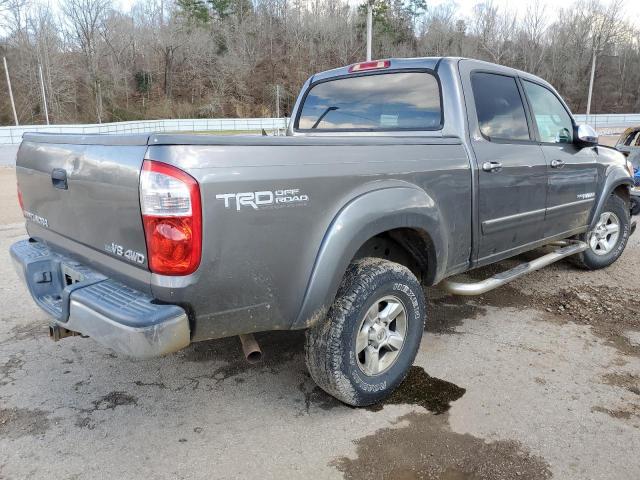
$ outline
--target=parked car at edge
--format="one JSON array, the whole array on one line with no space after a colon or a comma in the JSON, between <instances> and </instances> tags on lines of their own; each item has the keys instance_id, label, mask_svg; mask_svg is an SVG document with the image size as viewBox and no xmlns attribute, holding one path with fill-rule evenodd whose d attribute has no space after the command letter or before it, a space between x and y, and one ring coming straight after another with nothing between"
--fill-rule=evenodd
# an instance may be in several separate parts
<instances>
[{"instance_id":1,"label":"parked car at edge","mask_svg":"<svg viewBox=\"0 0 640 480\"><path fill-rule=\"evenodd\" d=\"M627 128L619 138L616 144L616 149L628 157L628 161L632 164L634 171L634 183L636 188L632 189L631 194L631 209L632 215L640 214L640 126Z\"/></svg>"},{"instance_id":2,"label":"parked car at edge","mask_svg":"<svg viewBox=\"0 0 640 480\"><path fill-rule=\"evenodd\" d=\"M175 134L113 135L25 135L16 160L19 195L30 239L13 244L10 255L37 304L52 316L51 333L56 339L78 332L128 356L147 357L171 353L198 341L268 330L306 329L306 361L312 377L328 393L351 405L370 405L389 395L404 378L419 348L426 316L423 286L440 284L449 291L462 294L480 293L568 255L587 270L608 267L620 257L635 224L630 217L631 166L619 151L598 145L594 130L576 124L568 107L551 85L534 75L497 65L463 58L414 58L366 62L313 75L304 85L294 108L286 137L252 137ZM559 249L509 272L472 285L454 282L449 277L552 243Z\"/></svg>"}]
</instances>

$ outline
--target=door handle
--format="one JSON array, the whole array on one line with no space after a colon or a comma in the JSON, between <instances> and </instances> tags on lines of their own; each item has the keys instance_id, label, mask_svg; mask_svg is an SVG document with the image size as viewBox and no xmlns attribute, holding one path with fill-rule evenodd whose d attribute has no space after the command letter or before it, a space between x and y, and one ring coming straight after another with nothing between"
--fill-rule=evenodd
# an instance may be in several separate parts
<instances>
[{"instance_id":1,"label":"door handle","mask_svg":"<svg viewBox=\"0 0 640 480\"><path fill-rule=\"evenodd\" d=\"M68 189L67 174L66 170L57 168L52 170L51 177L53 186L56 188L66 190Z\"/></svg>"},{"instance_id":2,"label":"door handle","mask_svg":"<svg viewBox=\"0 0 640 480\"><path fill-rule=\"evenodd\" d=\"M482 170L486 172L496 172L501 170L503 165L499 162L484 162L482 165Z\"/></svg>"},{"instance_id":3,"label":"door handle","mask_svg":"<svg viewBox=\"0 0 640 480\"><path fill-rule=\"evenodd\" d=\"M565 162L559 159L555 159L551 161L551 167L554 168L562 168L565 166Z\"/></svg>"}]
</instances>

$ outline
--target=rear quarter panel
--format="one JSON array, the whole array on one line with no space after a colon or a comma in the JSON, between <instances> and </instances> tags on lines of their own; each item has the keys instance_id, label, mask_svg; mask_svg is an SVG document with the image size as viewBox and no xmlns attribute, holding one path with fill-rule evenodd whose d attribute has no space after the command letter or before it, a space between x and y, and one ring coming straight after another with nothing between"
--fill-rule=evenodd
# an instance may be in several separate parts
<instances>
[{"instance_id":1,"label":"rear quarter panel","mask_svg":"<svg viewBox=\"0 0 640 480\"><path fill-rule=\"evenodd\" d=\"M197 319L193 334L194 341L256 331L290 328L298 313L321 245L330 225L340 210L353 199L367 192L387 187L390 181L409 184L426 191L440 210L443 231L447 232L448 252L446 270L454 269L468 262L471 245L471 177L469 160L463 146L456 139L420 138L365 138L321 139L288 137L256 139L243 146L242 141L217 140L215 145L190 144L190 138L181 138L182 145L151 145L146 157L172 164L187 171L200 182L203 207L203 257L199 269L191 278L173 281L190 283L190 288L178 288L181 284L169 282L162 286L153 281L154 294L162 300L188 303L193 306ZM225 207L225 200L216 196L233 193L285 190L296 189L309 200L292 205L251 207L242 205L238 210L234 199Z\"/></svg>"}]
</instances>

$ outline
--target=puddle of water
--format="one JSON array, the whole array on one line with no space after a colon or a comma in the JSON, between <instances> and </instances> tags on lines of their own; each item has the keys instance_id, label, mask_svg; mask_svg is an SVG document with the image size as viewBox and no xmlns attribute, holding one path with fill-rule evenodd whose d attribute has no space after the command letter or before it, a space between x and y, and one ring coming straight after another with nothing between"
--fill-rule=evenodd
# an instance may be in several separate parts
<instances>
[{"instance_id":1,"label":"puddle of water","mask_svg":"<svg viewBox=\"0 0 640 480\"><path fill-rule=\"evenodd\" d=\"M409 404L418 405L437 415L448 411L452 402L462 397L467 390L452 383L428 375L422 367L412 365L407 376L400 386L396 389L392 395L382 402L366 408L372 411L381 411L384 405L393 404Z\"/></svg>"},{"instance_id":2,"label":"puddle of water","mask_svg":"<svg viewBox=\"0 0 640 480\"><path fill-rule=\"evenodd\" d=\"M427 310L427 318L425 324L425 331L437 334L452 334L456 333L456 328L462 325L465 320L472 320L485 313L486 309L473 303L473 300L465 297L449 295L439 296L431 295L427 292L428 303Z\"/></svg>"},{"instance_id":3,"label":"puddle of water","mask_svg":"<svg viewBox=\"0 0 640 480\"><path fill-rule=\"evenodd\" d=\"M551 477L550 467L542 458L530 455L519 443L512 441L487 442L471 435L452 432L448 424L448 415L437 415L413 412L397 420L406 424L399 428L383 428L372 434L356 440L356 458L341 457L330 463L348 479L377 478L400 480L418 479L473 480L503 480L512 479L543 480Z\"/></svg>"}]
</instances>

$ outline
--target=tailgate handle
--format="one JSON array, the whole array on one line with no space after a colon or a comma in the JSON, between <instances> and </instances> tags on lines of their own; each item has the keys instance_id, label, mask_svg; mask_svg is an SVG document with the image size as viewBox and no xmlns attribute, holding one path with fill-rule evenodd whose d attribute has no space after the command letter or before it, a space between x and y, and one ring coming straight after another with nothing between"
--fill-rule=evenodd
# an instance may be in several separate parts
<instances>
[{"instance_id":1,"label":"tailgate handle","mask_svg":"<svg viewBox=\"0 0 640 480\"><path fill-rule=\"evenodd\" d=\"M51 176L52 180L52 183L55 188L66 190L68 189L67 178L67 174L66 170L57 168L52 170Z\"/></svg>"}]
</instances>

